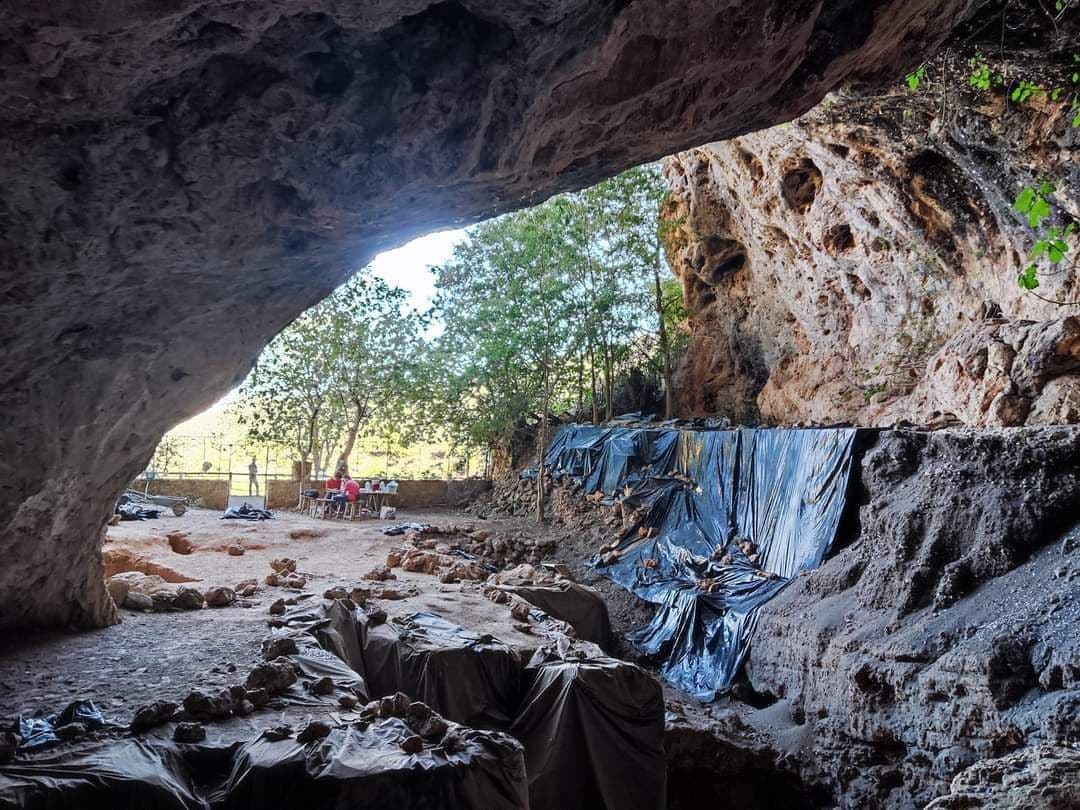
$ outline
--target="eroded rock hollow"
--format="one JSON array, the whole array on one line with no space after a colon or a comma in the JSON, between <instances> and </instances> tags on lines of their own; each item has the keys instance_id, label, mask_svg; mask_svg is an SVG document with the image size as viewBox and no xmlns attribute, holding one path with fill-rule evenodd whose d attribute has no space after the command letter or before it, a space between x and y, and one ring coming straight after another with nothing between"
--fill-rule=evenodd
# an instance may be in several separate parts
<instances>
[{"instance_id":1,"label":"eroded rock hollow","mask_svg":"<svg viewBox=\"0 0 1080 810\"><path fill-rule=\"evenodd\" d=\"M666 216L677 225L668 254L685 287L693 340L679 383L680 409L686 414L723 413L736 419L769 423L944 424L1007 426L1080 421L1080 280L1073 261L1042 277L1036 294L1017 286L1037 236L1012 205L1020 189L1047 180L1055 186L1054 205L1074 218L1080 210L1079 130L1072 125L1068 105L1053 103L1048 92L1023 105L1013 100L1007 83L981 91L971 85L972 64L993 53L994 70L1010 77L1037 76L1048 86L1068 86L1071 51L1059 43L1075 42L1079 33L1055 29L1039 9L1021 4L1005 18L1000 4L989 3L927 66L924 79L914 93L900 80L871 94L839 92L793 123L680 153L665 164L672 191Z\"/></svg>"},{"instance_id":2,"label":"eroded rock hollow","mask_svg":"<svg viewBox=\"0 0 1080 810\"><path fill-rule=\"evenodd\" d=\"M162 433L240 382L267 339L376 253L421 233L486 217L607 176L638 162L792 119L845 82L892 79L937 46L968 9L968 0L703 2L438 2L336 3L323 0L283 0L254 4L176 2L15 2L0 9L0 345L0 551L0 624L100 625L114 620L114 608L101 582L100 529L117 493L147 462Z\"/></svg>"}]
</instances>

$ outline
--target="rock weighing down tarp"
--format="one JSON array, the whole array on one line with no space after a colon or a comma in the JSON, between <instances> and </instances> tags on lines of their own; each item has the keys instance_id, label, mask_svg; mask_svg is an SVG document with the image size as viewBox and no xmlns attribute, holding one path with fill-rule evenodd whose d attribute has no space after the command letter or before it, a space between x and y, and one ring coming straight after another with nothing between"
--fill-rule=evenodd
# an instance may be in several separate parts
<instances>
[{"instance_id":1,"label":"rock weighing down tarp","mask_svg":"<svg viewBox=\"0 0 1080 810\"><path fill-rule=\"evenodd\" d=\"M833 541L845 504L855 429L745 429L708 431L617 427L567 426L554 439L544 459L555 477L579 480L586 495L599 492L622 501L624 514L633 510L639 517L622 535L615 550L596 557L598 570L657 607L653 620L629 638L649 655L662 660L664 678L698 698L707 699L730 685L747 652L758 609L800 572L818 567ZM748 538L756 545L756 564L736 546L736 538Z\"/></svg>"}]
</instances>

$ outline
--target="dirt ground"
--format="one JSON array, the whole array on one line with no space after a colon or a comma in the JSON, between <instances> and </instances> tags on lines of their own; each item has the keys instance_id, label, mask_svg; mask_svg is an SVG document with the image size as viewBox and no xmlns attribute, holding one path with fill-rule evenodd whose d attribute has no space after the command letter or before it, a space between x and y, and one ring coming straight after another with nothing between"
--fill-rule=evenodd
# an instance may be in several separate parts
<instances>
[{"instance_id":1,"label":"dirt ground","mask_svg":"<svg viewBox=\"0 0 1080 810\"><path fill-rule=\"evenodd\" d=\"M243 606L170 613L140 613L121 609L122 623L102 630L69 634L22 633L0 638L0 719L52 713L76 699L92 699L109 719L126 723L138 706L156 699L178 700L194 688L223 687L239 681L260 660L259 641L268 634L267 608L276 598L296 596L297 592L266 585ZM400 512L394 521L345 522L320 520L289 512L277 512L273 520L254 523L221 520L218 511L192 509L180 518L167 513L155 521L125 522L109 529L105 548L125 548L197 580L190 584L201 589L255 578L262 583L274 558L291 557L309 581L304 592L316 599L331 586L360 584L362 575L386 560L387 551L400 544L400 538L382 535L383 528L402 521L480 523L489 528L509 529L514 521L481 521L446 510ZM515 629L507 607L485 599L473 583L441 584L435 576L394 570L398 584L418 586L419 594L408 599L376 602L392 617L418 611L434 612L469 629L490 634L528 654L541 640ZM197 548L190 555L177 554L170 549L166 533L184 531ZM229 556L224 548L239 541L247 550L243 556Z\"/></svg>"}]
</instances>

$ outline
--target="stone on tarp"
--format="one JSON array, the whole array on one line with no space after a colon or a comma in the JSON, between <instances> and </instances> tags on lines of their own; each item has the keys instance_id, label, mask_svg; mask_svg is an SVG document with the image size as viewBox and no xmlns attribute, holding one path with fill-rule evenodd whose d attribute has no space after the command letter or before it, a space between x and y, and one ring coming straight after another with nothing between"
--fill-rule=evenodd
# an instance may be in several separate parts
<instances>
[{"instance_id":1,"label":"stone on tarp","mask_svg":"<svg viewBox=\"0 0 1080 810\"><path fill-rule=\"evenodd\" d=\"M177 743L196 743L205 740L206 736L206 732L205 728L201 723L195 722L181 722L175 727L173 738Z\"/></svg>"},{"instance_id":2,"label":"stone on tarp","mask_svg":"<svg viewBox=\"0 0 1080 810\"><path fill-rule=\"evenodd\" d=\"M275 660L262 663L256 666L247 677L245 685L248 690L264 689L271 695L279 694L287 690L298 679L293 663L286 658L280 658Z\"/></svg>"},{"instance_id":3,"label":"stone on tarp","mask_svg":"<svg viewBox=\"0 0 1080 810\"><path fill-rule=\"evenodd\" d=\"M297 735L296 740L301 743L305 743L324 738L330 734L331 730L330 726L325 722L317 720L313 720L306 725Z\"/></svg>"},{"instance_id":4,"label":"stone on tarp","mask_svg":"<svg viewBox=\"0 0 1080 810\"><path fill-rule=\"evenodd\" d=\"M290 636L273 636L262 641L262 653L264 658L270 661L285 656L298 654L298 646L296 640Z\"/></svg>"}]
</instances>

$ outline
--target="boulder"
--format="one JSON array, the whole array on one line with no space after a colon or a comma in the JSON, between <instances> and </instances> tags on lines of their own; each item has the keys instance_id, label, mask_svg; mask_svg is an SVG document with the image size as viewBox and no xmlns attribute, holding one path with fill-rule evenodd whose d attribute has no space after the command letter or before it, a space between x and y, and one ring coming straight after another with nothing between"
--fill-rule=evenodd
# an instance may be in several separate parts
<instances>
[{"instance_id":1,"label":"boulder","mask_svg":"<svg viewBox=\"0 0 1080 810\"><path fill-rule=\"evenodd\" d=\"M176 712L178 704L168 701L155 701L155 702L141 706L136 710L129 726L132 733L139 733L168 721Z\"/></svg>"},{"instance_id":2,"label":"boulder","mask_svg":"<svg viewBox=\"0 0 1080 810\"><path fill-rule=\"evenodd\" d=\"M126 596L122 606L130 610L146 612L154 610L154 602L151 597L140 592L131 591Z\"/></svg>"},{"instance_id":3,"label":"boulder","mask_svg":"<svg viewBox=\"0 0 1080 810\"><path fill-rule=\"evenodd\" d=\"M189 538L187 533L183 532L169 532L166 536L169 545L172 551L178 554L185 555L191 554L195 549L195 545Z\"/></svg>"},{"instance_id":4,"label":"boulder","mask_svg":"<svg viewBox=\"0 0 1080 810\"><path fill-rule=\"evenodd\" d=\"M363 580L382 581L397 579L391 570L385 565L377 565L362 576Z\"/></svg>"},{"instance_id":5,"label":"boulder","mask_svg":"<svg viewBox=\"0 0 1080 810\"><path fill-rule=\"evenodd\" d=\"M106 586L110 596L117 606L123 606L131 588L129 580L114 576L107 581Z\"/></svg>"},{"instance_id":6,"label":"boulder","mask_svg":"<svg viewBox=\"0 0 1080 810\"><path fill-rule=\"evenodd\" d=\"M265 689L270 696L279 694L287 690L297 679L296 671L292 662L285 658L280 658L273 661L265 662L256 666L248 676L245 682L245 687L249 690Z\"/></svg>"},{"instance_id":7,"label":"boulder","mask_svg":"<svg viewBox=\"0 0 1080 810\"><path fill-rule=\"evenodd\" d=\"M205 596L206 606L213 608L227 607L236 601L236 594L232 589L223 586L219 586L208 589Z\"/></svg>"},{"instance_id":8,"label":"boulder","mask_svg":"<svg viewBox=\"0 0 1080 810\"><path fill-rule=\"evenodd\" d=\"M257 580L253 579L248 579L237 583L234 587L235 594L239 597L251 597L258 591L259 587Z\"/></svg>"},{"instance_id":9,"label":"boulder","mask_svg":"<svg viewBox=\"0 0 1080 810\"><path fill-rule=\"evenodd\" d=\"M205 599L202 593L197 589L187 586L182 586L176 590L175 606L183 610L194 610L201 609L204 605Z\"/></svg>"}]
</instances>

